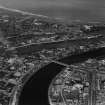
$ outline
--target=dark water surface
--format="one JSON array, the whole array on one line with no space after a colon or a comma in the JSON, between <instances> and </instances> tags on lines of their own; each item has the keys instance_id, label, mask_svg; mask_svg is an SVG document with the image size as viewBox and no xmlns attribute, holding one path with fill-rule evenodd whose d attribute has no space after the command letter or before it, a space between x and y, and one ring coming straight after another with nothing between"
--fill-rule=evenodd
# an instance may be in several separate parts
<instances>
[{"instance_id":1,"label":"dark water surface","mask_svg":"<svg viewBox=\"0 0 105 105\"><path fill-rule=\"evenodd\" d=\"M48 96L48 89L50 84L52 80L64 67L54 63L52 63L47 66L41 69L31 77L30 77L29 81L25 84L21 94L20 97L19 105L49 105Z\"/></svg>"},{"instance_id":2,"label":"dark water surface","mask_svg":"<svg viewBox=\"0 0 105 105\"><path fill-rule=\"evenodd\" d=\"M89 59L97 59L98 60L105 59L105 48L101 48L99 49L98 49L86 52L79 54L74 55L67 57L64 58L60 60L59 61L69 65L71 64L83 62Z\"/></svg>"}]
</instances>

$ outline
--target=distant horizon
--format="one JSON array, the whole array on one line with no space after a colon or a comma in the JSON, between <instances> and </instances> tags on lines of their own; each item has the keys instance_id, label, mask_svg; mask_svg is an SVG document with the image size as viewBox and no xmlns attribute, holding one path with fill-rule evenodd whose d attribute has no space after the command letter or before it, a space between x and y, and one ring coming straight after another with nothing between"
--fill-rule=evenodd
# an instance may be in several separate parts
<instances>
[{"instance_id":1,"label":"distant horizon","mask_svg":"<svg viewBox=\"0 0 105 105\"><path fill-rule=\"evenodd\" d=\"M105 23L105 15L104 10L105 12L105 5L104 7L105 1L103 0L98 1L100 0L52 0L54 1L50 0L7 0L9 1L5 0L0 0L0 5L1 5L5 7L21 10L27 12L29 12L35 14L46 16L53 18L64 20L73 21L73 20L82 21L92 21L90 22L95 21L93 22L104 21Z\"/></svg>"}]
</instances>

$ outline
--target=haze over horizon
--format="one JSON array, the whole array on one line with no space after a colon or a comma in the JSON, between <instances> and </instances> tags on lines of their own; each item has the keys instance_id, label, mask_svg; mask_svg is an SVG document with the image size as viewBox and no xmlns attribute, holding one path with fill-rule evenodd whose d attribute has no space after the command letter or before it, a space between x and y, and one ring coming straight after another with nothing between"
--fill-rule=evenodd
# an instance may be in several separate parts
<instances>
[{"instance_id":1,"label":"haze over horizon","mask_svg":"<svg viewBox=\"0 0 105 105\"><path fill-rule=\"evenodd\" d=\"M93 21L104 21L105 15L105 7L104 3L105 5L105 0L0 0L0 5L6 6L6 7L18 9L37 14L45 15L51 17L58 18L62 18L66 20L66 19L70 20Z\"/></svg>"}]
</instances>

